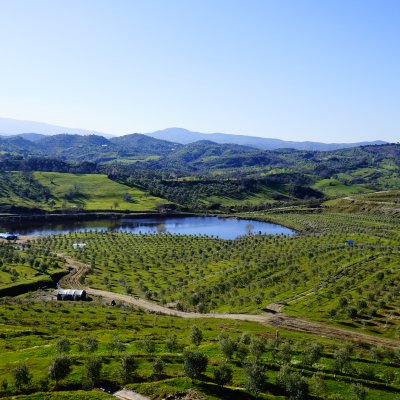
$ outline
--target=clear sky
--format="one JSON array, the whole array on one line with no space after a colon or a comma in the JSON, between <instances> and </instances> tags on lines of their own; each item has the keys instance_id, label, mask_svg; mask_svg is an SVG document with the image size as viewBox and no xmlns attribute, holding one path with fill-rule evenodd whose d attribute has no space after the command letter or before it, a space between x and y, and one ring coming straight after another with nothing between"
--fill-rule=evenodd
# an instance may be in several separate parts
<instances>
[{"instance_id":1,"label":"clear sky","mask_svg":"<svg viewBox=\"0 0 400 400\"><path fill-rule=\"evenodd\" d=\"M391 141L400 141L400 0L378 0L80 0L0 0L0 116L96 130L113 134L142 133L175 126L203 132L221 132L273 137L289 140L314 140L331 142L381 139Z\"/></svg>"}]
</instances>

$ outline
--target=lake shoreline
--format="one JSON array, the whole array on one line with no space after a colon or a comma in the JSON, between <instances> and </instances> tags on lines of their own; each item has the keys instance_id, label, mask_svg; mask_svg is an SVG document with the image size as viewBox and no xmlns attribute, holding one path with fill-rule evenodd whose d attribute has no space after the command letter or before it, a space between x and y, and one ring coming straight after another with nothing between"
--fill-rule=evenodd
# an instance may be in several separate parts
<instances>
[{"instance_id":1,"label":"lake shoreline","mask_svg":"<svg viewBox=\"0 0 400 400\"><path fill-rule=\"evenodd\" d=\"M100 211L96 212L88 211L89 212L65 213L57 213L13 214L0 214L0 223L5 222L20 222L41 221L52 222L63 221L99 219L99 220L106 219L117 219L134 217L135 218L162 217L192 217L197 216L201 217L206 216L219 216L218 214L183 212L168 212L162 213L155 211L119 211Z\"/></svg>"},{"instance_id":2,"label":"lake shoreline","mask_svg":"<svg viewBox=\"0 0 400 400\"><path fill-rule=\"evenodd\" d=\"M251 234L296 234L294 230L279 224L253 219L244 219L231 214L227 215L183 213L96 213L53 215L42 216L34 215L25 217L8 215L6 219L0 217L0 230L14 233L21 237L35 237L45 235L60 234L89 231L107 231L145 234L150 233L161 233L180 234L198 236L206 236L230 240Z\"/></svg>"}]
</instances>

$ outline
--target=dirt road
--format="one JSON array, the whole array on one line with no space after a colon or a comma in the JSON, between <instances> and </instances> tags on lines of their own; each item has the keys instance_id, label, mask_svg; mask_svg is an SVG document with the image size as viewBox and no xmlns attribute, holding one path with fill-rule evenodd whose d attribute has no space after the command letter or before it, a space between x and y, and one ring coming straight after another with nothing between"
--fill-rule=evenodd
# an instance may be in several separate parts
<instances>
[{"instance_id":1,"label":"dirt road","mask_svg":"<svg viewBox=\"0 0 400 400\"><path fill-rule=\"evenodd\" d=\"M96 296L133 305L155 313L180 317L188 319L203 318L216 318L257 322L263 325L297 331L334 339L364 343L376 346L382 346L394 348L400 348L400 341L365 334L361 332L352 331L340 328L287 315L281 311L281 305L272 304L267 308L271 311L260 314L207 313L203 314L192 312L185 312L165 307L138 297L85 287L82 283L82 277L89 268L86 264L77 261L68 256L64 256L60 253L59 256L63 256L71 272L59 282L62 287L78 288L85 289L89 295Z\"/></svg>"},{"instance_id":2,"label":"dirt road","mask_svg":"<svg viewBox=\"0 0 400 400\"><path fill-rule=\"evenodd\" d=\"M123 400L150 400L150 397L144 396L137 393L131 390L123 389L114 393L113 396L114 396L118 399Z\"/></svg>"}]
</instances>

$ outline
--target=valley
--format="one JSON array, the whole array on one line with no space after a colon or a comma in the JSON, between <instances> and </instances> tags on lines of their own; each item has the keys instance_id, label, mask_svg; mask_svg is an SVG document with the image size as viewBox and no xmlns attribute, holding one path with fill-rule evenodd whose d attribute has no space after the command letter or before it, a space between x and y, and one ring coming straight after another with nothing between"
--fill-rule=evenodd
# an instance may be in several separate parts
<instances>
[{"instance_id":1,"label":"valley","mask_svg":"<svg viewBox=\"0 0 400 400\"><path fill-rule=\"evenodd\" d=\"M132 135L115 140L61 136L41 138L48 154L40 153L37 145L14 140L0 157L0 224L4 231L21 231L29 236L0 243L0 397L18 399L107 399L123 388L152 399L189 397L195 399L355 399L392 399L400 396L400 302L400 282L399 145L389 144L328 151L280 150L264 151L247 146L201 142L183 145ZM57 301L57 287L84 290L90 301ZM278 230L264 232L263 223L272 223ZM205 222L221 217L212 231ZM197 220L203 231L189 225ZM55 371L56 362L65 366Z\"/></svg>"}]
</instances>

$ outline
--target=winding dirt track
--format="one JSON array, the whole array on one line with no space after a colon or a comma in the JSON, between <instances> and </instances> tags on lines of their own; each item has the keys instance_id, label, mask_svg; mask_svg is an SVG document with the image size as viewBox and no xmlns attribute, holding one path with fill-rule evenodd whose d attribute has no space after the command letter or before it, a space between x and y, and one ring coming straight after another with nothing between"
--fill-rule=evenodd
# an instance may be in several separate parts
<instances>
[{"instance_id":1,"label":"winding dirt track","mask_svg":"<svg viewBox=\"0 0 400 400\"><path fill-rule=\"evenodd\" d=\"M112 292L85 287L82 283L82 277L87 271L89 267L87 265L62 254L57 255L64 257L67 266L70 270L69 274L61 279L60 285L64 287L68 287L85 289L89 295L101 297L111 300L127 303L155 313L180 317L188 319L203 318L212 318L238 320L256 322L264 325L307 333L339 340L352 341L377 346L382 346L394 348L400 348L400 342L395 340L370 335L359 332L344 329L287 315L281 311L281 305L277 304L271 304L268 308L272 311L260 314L207 313L203 314L191 312L186 312L180 311L159 305L141 298Z\"/></svg>"}]
</instances>

